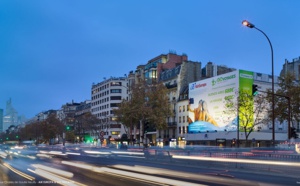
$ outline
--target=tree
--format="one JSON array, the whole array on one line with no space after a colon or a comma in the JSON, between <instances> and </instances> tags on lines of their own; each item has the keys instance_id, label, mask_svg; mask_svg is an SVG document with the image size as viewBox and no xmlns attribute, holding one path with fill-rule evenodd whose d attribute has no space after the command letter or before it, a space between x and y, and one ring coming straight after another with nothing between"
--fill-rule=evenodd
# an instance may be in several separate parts
<instances>
[{"instance_id":1,"label":"tree","mask_svg":"<svg viewBox=\"0 0 300 186\"><path fill-rule=\"evenodd\" d=\"M288 121L290 117L291 119L291 127L295 127L299 124L300 120L300 98L299 96L300 92L300 88L299 84L300 83L295 80L295 75L290 73L286 74L286 75L279 78L279 84L278 82L279 87L276 91L275 100L275 109L274 107L275 118L281 123ZM291 110L290 111L291 115L289 117L289 109L288 100L286 97L290 97L290 106ZM270 104L272 104L272 101L271 96L268 96L267 99ZM270 90L268 91L269 95L273 95L272 94ZM271 119L272 115L270 112L269 116ZM278 96L278 95L282 95L283 96Z\"/></svg>"},{"instance_id":2,"label":"tree","mask_svg":"<svg viewBox=\"0 0 300 186\"><path fill-rule=\"evenodd\" d=\"M148 95L149 95L149 104L151 109L149 119L150 123L154 123L155 124L155 128L159 130L166 129L168 126L166 118L171 116L174 114L173 113L170 106L169 99L167 94L168 90L167 89L164 85L163 83L158 83L151 86L151 90Z\"/></svg>"},{"instance_id":3,"label":"tree","mask_svg":"<svg viewBox=\"0 0 300 186\"><path fill-rule=\"evenodd\" d=\"M75 117L74 128L77 134L84 135L85 132L90 131L88 132L93 132L97 131L97 126L100 122L100 119L99 119L94 115L91 114L91 112L87 112L83 114Z\"/></svg>"},{"instance_id":4,"label":"tree","mask_svg":"<svg viewBox=\"0 0 300 186\"><path fill-rule=\"evenodd\" d=\"M20 128L19 133L19 135L20 139L25 140L32 140L36 139L37 135L40 134L39 122L37 121L35 121L29 124L26 124L24 127Z\"/></svg>"},{"instance_id":5,"label":"tree","mask_svg":"<svg viewBox=\"0 0 300 186\"><path fill-rule=\"evenodd\" d=\"M55 116L57 115L53 113L49 115L46 120L40 121L40 126L42 130L40 130L40 135L42 135L43 140L47 143L51 142L50 141L50 139L56 138L58 135L62 135L64 130L64 124Z\"/></svg>"},{"instance_id":6,"label":"tree","mask_svg":"<svg viewBox=\"0 0 300 186\"><path fill-rule=\"evenodd\" d=\"M250 134L251 134L256 126L263 125L267 124L269 120L266 116L267 111L269 107L269 105L267 101L265 101L265 95L261 94L255 95L257 96L252 96L249 92L241 90L237 93L236 97L232 96L225 100L225 109L224 114L233 115L237 115L238 112L238 114L239 130L245 134L246 146L248 143L248 138Z\"/></svg>"},{"instance_id":7,"label":"tree","mask_svg":"<svg viewBox=\"0 0 300 186\"><path fill-rule=\"evenodd\" d=\"M125 130L127 128L130 130L126 131L130 137L130 142L132 142L132 138L131 131L133 127L137 127L140 121L144 122L146 117L147 118L148 118L150 114L150 109L145 101L149 98L147 98L147 91L148 87L146 83L144 81L140 81L140 82L129 87L131 98L128 100L122 100L122 101L118 106L118 108L114 110L114 114L117 118L117 121L121 123L125 126Z\"/></svg>"},{"instance_id":8,"label":"tree","mask_svg":"<svg viewBox=\"0 0 300 186\"><path fill-rule=\"evenodd\" d=\"M141 81L130 87L131 93L131 100L123 100L120 104L118 108L114 110L114 114L117 116L117 120L130 129L135 126L141 121L144 126L146 121L152 128L161 129L166 129L168 127L166 118L169 116L172 116L172 112L170 108L169 100L167 94L167 89L162 83L158 83L148 84L144 81Z\"/></svg>"}]
</instances>

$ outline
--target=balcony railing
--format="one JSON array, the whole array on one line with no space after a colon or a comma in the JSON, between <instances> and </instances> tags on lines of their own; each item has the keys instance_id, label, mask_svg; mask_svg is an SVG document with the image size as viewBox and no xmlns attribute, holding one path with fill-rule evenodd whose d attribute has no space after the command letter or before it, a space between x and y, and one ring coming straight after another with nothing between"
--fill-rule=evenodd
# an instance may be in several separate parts
<instances>
[{"instance_id":1,"label":"balcony railing","mask_svg":"<svg viewBox=\"0 0 300 186\"><path fill-rule=\"evenodd\" d=\"M177 122L168 122L168 127L176 127L177 126Z\"/></svg>"}]
</instances>

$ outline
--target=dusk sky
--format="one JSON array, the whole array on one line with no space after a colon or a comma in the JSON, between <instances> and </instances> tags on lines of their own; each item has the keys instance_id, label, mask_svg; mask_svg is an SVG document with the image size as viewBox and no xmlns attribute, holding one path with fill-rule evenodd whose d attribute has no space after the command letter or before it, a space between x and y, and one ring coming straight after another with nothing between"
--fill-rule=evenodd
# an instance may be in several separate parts
<instances>
[{"instance_id":1,"label":"dusk sky","mask_svg":"<svg viewBox=\"0 0 300 186\"><path fill-rule=\"evenodd\" d=\"M85 1L73 0L1 0L0 5L0 108L5 110L6 102L11 98L14 107L20 115L25 115L28 119L40 112L52 109L60 109L62 105L73 101L78 102L91 99L91 87L93 82L98 83L109 77L120 77L151 59L161 54L166 54L171 50L178 54L187 53L189 60L201 62L203 66L210 61L218 65L225 65L233 68L271 74L271 53L269 43L263 34L256 30L245 27L241 24L245 18L267 34L272 43L274 51L274 73L278 76L286 59L290 61L300 56L300 27L299 0L170 0L89 0Z\"/></svg>"}]
</instances>

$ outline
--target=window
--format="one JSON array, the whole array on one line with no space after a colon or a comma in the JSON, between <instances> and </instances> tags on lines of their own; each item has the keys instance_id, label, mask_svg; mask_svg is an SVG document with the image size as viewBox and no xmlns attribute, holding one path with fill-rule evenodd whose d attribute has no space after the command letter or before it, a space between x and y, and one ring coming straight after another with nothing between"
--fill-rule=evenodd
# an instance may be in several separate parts
<instances>
[{"instance_id":1,"label":"window","mask_svg":"<svg viewBox=\"0 0 300 186\"><path fill-rule=\"evenodd\" d=\"M271 82L272 82L272 76L270 74L268 77L268 81Z\"/></svg>"},{"instance_id":2,"label":"window","mask_svg":"<svg viewBox=\"0 0 300 186\"><path fill-rule=\"evenodd\" d=\"M181 117L179 117L179 123L181 123Z\"/></svg>"},{"instance_id":3,"label":"window","mask_svg":"<svg viewBox=\"0 0 300 186\"><path fill-rule=\"evenodd\" d=\"M111 131L111 134L114 135L119 135L120 133L120 131Z\"/></svg>"},{"instance_id":4,"label":"window","mask_svg":"<svg viewBox=\"0 0 300 186\"><path fill-rule=\"evenodd\" d=\"M111 84L109 85L114 86L122 86L122 82L111 82Z\"/></svg>"},{"instance_id":5,"label":"window","mask_svg":"<svg viewBox=\"0 0 300 186\"><path fill-rule=\"evenodd\" d=\"M121 96L111 96L110 99L113 100L121 100L122 99Z\"/></svg>"},{"instance_id":6,"label":"window","mask_svg":"<svg viewBox=\"0 0 300 186\"><path fill-rule=\"evenodd\" d=\"M181 134L181 127L179 127L179 134Z\"/></svg>"},{"instance_id":7,"label":"window","mask_svg":"<svg viewBox=\"0 0 300 186\"><path fill-rule=\"evenodd\" d=\"M111 102L110 107L118 107L118 103L112 103Z\"/></svg>"},{"instance_id":8,"label":"window","mask_svg":"<svg viewBox=\"0 0 300 186\"><path fill-rule=\"evenodd\" d=\"M181 127L183 128L183 132L185 135L186 131L186 126Z\"/></svg>"},{"instance_id":9,"label":"window","mask_svg":"<svg viewBox=\"0 0 300 186\"><path fill-rule=\"evenodd\" d=\"M111 91L109 92L114 93L121 93L121 89L111 89Z\"/></svg>"},{"instance_id":10,"label":"window","mask_svg":"<svg viewBox=\"0 0 300 186\"><path fill-rule=\"evenodd\" d=\"M185 123L185 116L183 116L182 119L183 119L183 123Z\"/></svg>"},{"instance_id":11,"label":"window","mask_svg":"<svg viewBox=\"0 0 300 186\"><path fill-rule=\"evenodd\" d=\"M181 112L182 108L182 106L179 106L179 112Z\"/></svg>"},{"instance_id":12,"label":"window","mask_svg":"<svg viewBox=\"0 0 300 186\"><path fill-rule=\"evenodd\" d=\"M183 106L183 112L185 112L185 106Z\"/></svg>"}]
</instances>

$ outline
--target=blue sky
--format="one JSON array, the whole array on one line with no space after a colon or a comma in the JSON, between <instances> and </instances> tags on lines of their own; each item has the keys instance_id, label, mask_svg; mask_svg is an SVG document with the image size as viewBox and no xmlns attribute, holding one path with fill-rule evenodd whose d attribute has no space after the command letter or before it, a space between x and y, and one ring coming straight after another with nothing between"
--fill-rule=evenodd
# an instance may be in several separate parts
<instances>
[{"instance_id":1,"label":"blue sky","mask_svg":"<svg viewBox=\"0 0 300 186\"><path fill-rule=\"evenodd\" d=\"M51 109L58 109L64 104L73 100L77 102L91 99L91 85L111 76L120 77L156 56L167 53L171 50L175 50L178 54L187 53L189 60L201 62L203 66L209 61L230 67L264 73L271 74L271 56L270 47L264 35L256 30L247 28L241 24L242 20L246 19L265 32L271 40L274 51L274 68L275 76L279 74L285 59L291 60L300 56L299 15L300 0L187 0L93 0L84 1L74 0L1 0L0 8L0 108L5 109L6 101L11 98L14 106L20 115L24 115L28 118L32 117L39 112Z\"/></svg>"}]
</instances>

